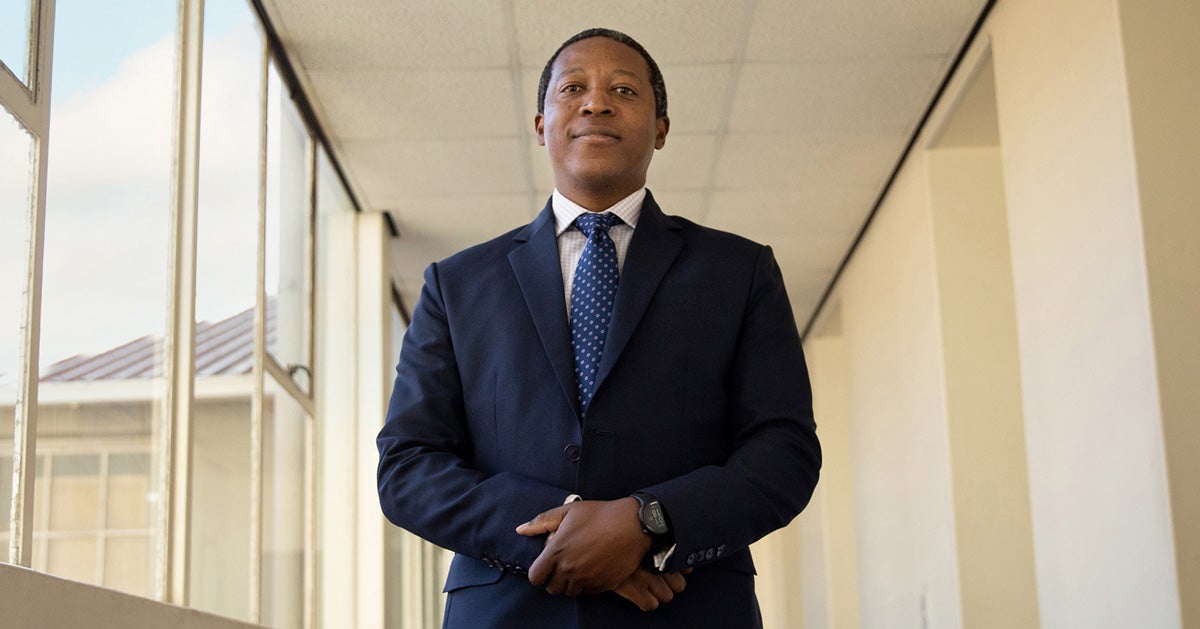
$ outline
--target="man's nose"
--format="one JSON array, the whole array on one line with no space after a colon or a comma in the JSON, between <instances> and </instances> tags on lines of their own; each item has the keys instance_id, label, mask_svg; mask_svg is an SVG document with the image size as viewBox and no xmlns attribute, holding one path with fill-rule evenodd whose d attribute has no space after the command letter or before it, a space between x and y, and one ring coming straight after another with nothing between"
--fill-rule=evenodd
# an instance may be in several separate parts
<instances>
[{"instance_id":1,"label":"man's nose","mask_svg":"<svg viewBox=\"0 0 1200 629\"><path fill-rule=\"evenodd\" d=\"M590 90L584 100L583 113L594 115L611 115L612 111L609 100L609 96L607 92L603 90Z\"/></svg>"}]
</instances>

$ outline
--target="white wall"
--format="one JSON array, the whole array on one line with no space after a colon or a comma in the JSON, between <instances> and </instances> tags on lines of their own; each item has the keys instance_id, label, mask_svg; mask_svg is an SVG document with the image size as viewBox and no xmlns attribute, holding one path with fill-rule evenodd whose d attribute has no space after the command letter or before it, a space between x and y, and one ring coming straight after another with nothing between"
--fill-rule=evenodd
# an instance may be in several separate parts
<instances>
[{"instance_id":1,"label":"white wall","mask_svg":"<svg viewBox=\"0 0 1200 629\"><path fill-rule=\"evenodd\" d=\"M1124 64L1115 2L1090 0L1006 0L998 4L987 27L993 42L997 103L1011 242L1039 599L1044 627L1179 627L1180 619L1157 381Z\"/></svg>"},{"instance_id":2,"label":"white wall","mask_svg":"<svg viewBox=\"0 0 1200 629\"><path fill-rule=\"evenodd\" d=\"M952 627L961 625L945 403L941 377L940 339L927 180L923 162L909 163L899 175L858 250L842 276L837 289L846 354L848 389L849 442L856 518L860 615L864 627Z\"/></svg>"}]
</instances>

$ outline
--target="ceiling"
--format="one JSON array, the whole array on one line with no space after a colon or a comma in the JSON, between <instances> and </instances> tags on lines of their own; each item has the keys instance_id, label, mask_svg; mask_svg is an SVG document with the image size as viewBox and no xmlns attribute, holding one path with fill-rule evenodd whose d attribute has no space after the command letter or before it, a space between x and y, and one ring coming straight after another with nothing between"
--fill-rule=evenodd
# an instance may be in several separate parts
<instances>
[{"instance_id":1,"label":"ceiling","mask_svg":"<svg viewBox=\"0 0 1200 629\"><path fill-rule=\"evenodd\" d=\"M265 8L363 209L389 211L400 233L391 257L397 286L408 308L416 302L425 265L529 221L542 207L553 188L548 162L533 133L537 79L544 62L563 40L587 27L604 26L629 33L649 50L663 70L669 95L671 129L664 149L655 154L647 182L665 211L773 246L801 327L806 323L860 230L986 2L982 0L613 0L606 2L511 0L265 0Z\"/></svg>"}]
</instances>

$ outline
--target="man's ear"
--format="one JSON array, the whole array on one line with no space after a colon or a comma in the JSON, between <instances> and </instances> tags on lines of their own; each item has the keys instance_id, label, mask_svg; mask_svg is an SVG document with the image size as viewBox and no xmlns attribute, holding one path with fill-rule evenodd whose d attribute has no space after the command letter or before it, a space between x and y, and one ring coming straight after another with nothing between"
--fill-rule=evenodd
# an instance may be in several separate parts
<instances>
[{"instance_id":1,"label":"man's ear","mask_svg":"<svg viewBox=\"0 0 1200 629\"><path fill-rule=\"evenodd\" d=\"M668 133L670 124L669 116L661 116L656 121L656 132L655 149L662 149L665 144L665 139Z\"/></svg>"},{"instance_id":2,"label":"man's ear","mask_svg":"<svg viewBox=\"0 0 1200 629\"><path fill-rule=\"evenodd\" d=\"M537 113L534 120L538 146L545 146L544 131L544 117L542 113Z\"/></svg>"}]
</instances>

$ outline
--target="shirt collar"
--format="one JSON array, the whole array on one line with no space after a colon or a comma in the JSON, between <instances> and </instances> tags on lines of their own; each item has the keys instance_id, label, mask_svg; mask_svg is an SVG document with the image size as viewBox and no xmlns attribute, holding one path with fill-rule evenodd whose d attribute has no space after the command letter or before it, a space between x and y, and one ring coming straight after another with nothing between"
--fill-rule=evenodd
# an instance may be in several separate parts
<instances>
[{"instance_id":1,"label":"shirt collar","mask_svg":"<svg viewBox=\"0 0 1200 629\"><path fill-rule=\"evenodd\" d=\"M556 236L561 236L574 222L579 215L589 211L562 195L556 188L552 196L552 207L555 220ZM629 228L635 228L647 190L643 187L603 211L617 215Z\"/></svg>"}]
</instances>

